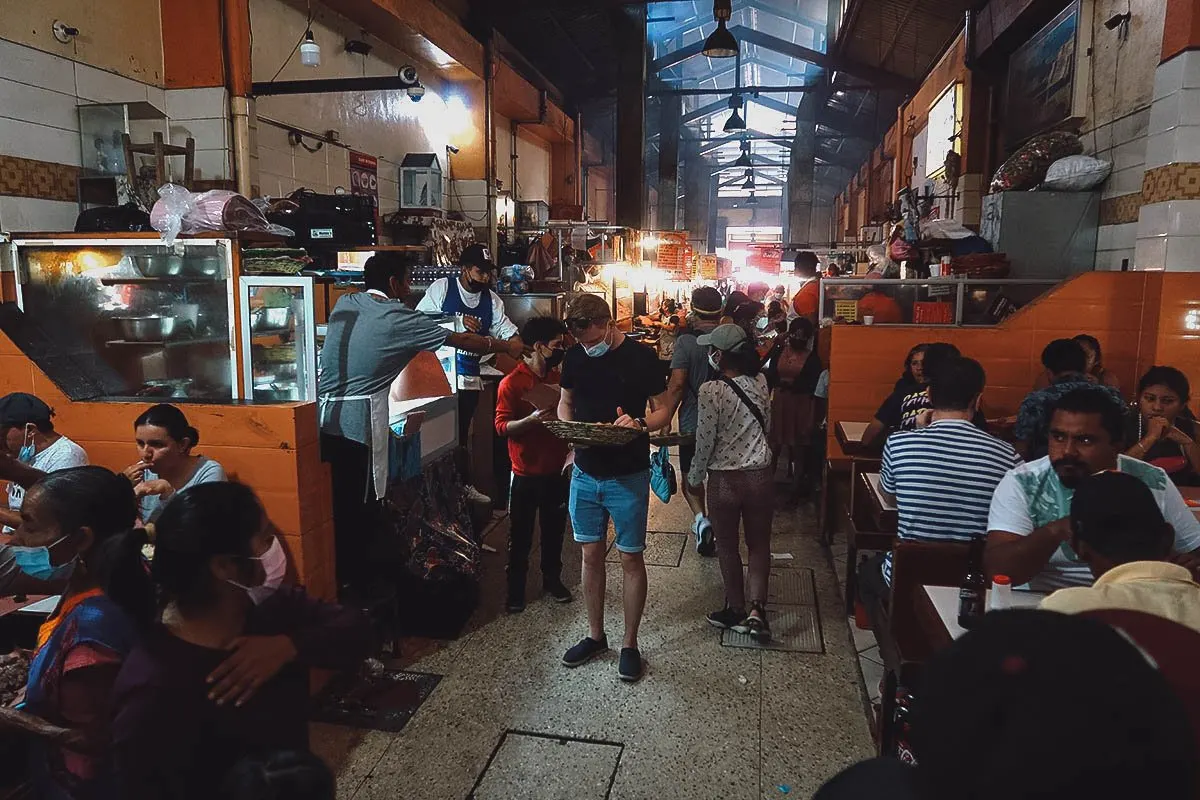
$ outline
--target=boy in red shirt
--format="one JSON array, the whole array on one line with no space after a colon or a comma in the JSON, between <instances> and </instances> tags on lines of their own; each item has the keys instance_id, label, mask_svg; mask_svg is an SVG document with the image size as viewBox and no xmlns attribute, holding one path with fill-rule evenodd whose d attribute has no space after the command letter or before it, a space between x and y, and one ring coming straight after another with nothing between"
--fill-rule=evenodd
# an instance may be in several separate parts
<instances>
[{"instance_id":1,"label":"boy in red shirt","mask_svg":"<svg viewBox=\"0 0 1200 800\"><path fill-rule=\"evenodd\" d=\"M569 602L574 598L561 582L561 557L569 491L569 478L563 474L569 450L567 443L550 433L541 422L555 417L557 403L547 403L535 396L538 406L526 398L536 387L559 384L558 366L563 360L566 329L562 322L550 317L539 317L527 321L520 331L521 340L533 351L499 384L495 415L495 427L498 434L507 437L513 475L511 487L507 610L513 614L525 609L526 578L536 516L541 515L541 565L544 591L559 603Z\"/></svg>"}]
</instances>

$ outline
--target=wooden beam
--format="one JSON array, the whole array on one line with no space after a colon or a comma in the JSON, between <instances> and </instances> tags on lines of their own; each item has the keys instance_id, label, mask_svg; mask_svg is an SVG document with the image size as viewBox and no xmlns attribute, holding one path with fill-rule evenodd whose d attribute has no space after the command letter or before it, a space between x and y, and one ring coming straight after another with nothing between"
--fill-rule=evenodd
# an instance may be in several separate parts
<instances>
[{"instance_id":1,"label":"wooden beam","mask_svg":"<svg viewBox=\"0 0 1200 800\"><path fill-rule=\"evenodd\" d=\"M451 80L482 79L484 75L483 45L466 31L457 20L430 0L322 0L323 5L347 18L376 37L404 52L412 53L444 71L445 77Z\"/></svg>"}]
</instances>

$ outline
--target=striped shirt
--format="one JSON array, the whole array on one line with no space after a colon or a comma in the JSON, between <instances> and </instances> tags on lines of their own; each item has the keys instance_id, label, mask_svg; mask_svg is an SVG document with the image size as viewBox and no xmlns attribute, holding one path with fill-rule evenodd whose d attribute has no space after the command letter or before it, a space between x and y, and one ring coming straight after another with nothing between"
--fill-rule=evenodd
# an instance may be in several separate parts
<instances>
[{"instance_id":1,"label":"striped shirt","mask_svg":"<svg viewBox=\"0 0 1200 800\"><path fill-rule=\"evenodd\" d=\"M1012 446L980 430L966 420L939 420L920 430L898 432L889 437L884 449L881 476L882 488L897 497L899 539L928 542L968 542L986 534L989 510L994 490L1006 473L1023 462ZM891 553L884 560L883 575L886 582L891 583Z\"/></svg>"}]
</instances>

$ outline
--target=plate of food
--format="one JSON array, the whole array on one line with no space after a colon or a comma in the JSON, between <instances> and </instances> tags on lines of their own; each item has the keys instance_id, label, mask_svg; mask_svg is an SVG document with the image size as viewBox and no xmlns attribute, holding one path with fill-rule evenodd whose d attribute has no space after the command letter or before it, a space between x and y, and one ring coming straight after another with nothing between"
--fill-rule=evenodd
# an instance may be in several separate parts
<instances>
[{"instance_id":1,"label":"plate of food","mask_svg":"<svg viewBox=\"0 0 1200 800\"><path fill-rule=\"evenodd\" d=\"M557 437L571 443L590 446L622 446L630 443L644 433L640 429L623 427L604 423L570 422L558 420L543 420L544 427Z\"/></svg>"}]
</instances>

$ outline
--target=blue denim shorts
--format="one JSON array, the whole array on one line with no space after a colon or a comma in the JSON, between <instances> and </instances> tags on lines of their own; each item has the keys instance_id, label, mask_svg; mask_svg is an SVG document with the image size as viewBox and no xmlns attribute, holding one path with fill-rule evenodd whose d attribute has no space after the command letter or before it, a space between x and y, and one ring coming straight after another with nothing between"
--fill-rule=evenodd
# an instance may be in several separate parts
<instances>
[{"instance_id":1,"label":"blue denim shorts","mask_svg":"<svg viewBox=\"0 0 1200 800\"><path fill-rule=\"evenodd\" d=\"M607 533L608 521L612 520L616 533L616 548L623 553L640 553L645 551L650 491L648 470L628 475L602 479L593 477L575 467L571 484L569 508L575 542L584 543L604 542Z\"/></svg>"}]
</instances>

